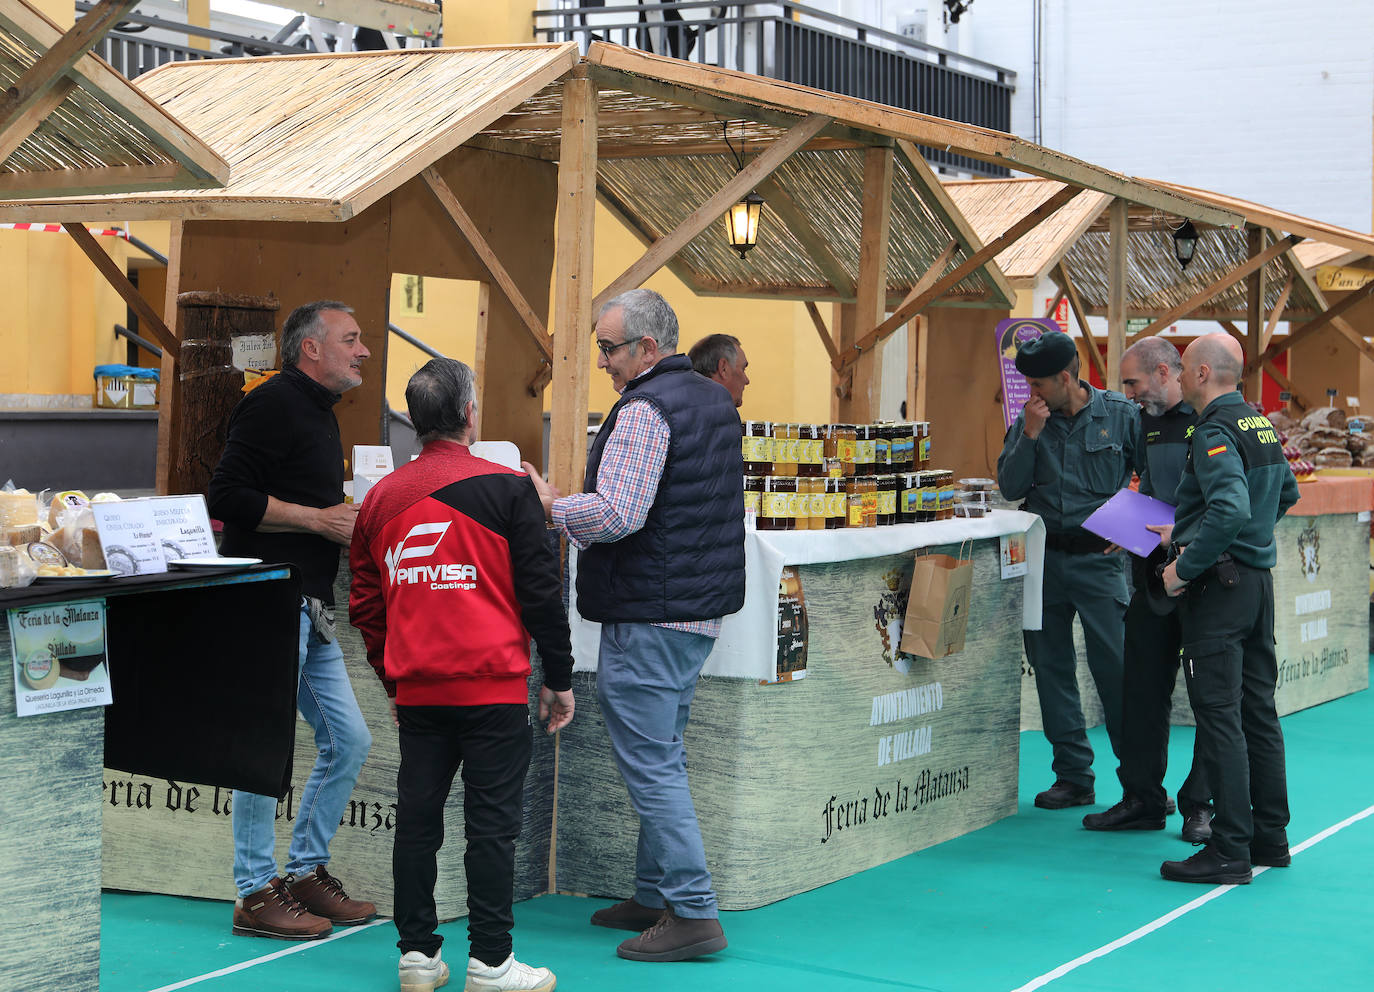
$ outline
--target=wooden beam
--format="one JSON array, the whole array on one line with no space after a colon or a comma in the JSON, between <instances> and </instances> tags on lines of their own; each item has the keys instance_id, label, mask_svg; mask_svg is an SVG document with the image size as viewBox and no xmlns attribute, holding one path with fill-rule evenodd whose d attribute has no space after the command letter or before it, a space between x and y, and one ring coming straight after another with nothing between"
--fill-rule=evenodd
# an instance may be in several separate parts
<instances>
[{"instance_id":1,"label":"wooden beam","mask_svg":"<svg viewBox=\"0 0 1374 992\"><path fill-rule=\"evenodd\" d=\"M1096 338L1090 327L1079 296L1066 267L1061 263L1057 269L1059 277L1060 293L1067 296L1078 327L1087 345L1089 358L1106 388L1114 388L1113 383L1108 380L1106 367L1098 348Z\"/></svg>"},{"instance_id":2,"label":"wooden beam","mask_svg":"<svg viewBox=\"0 0 1374 992\"><path fill-rule=\"evenodd\" d=\"M832 364L836 361L838 353L837 348L820 312L814 301L806 300L804 305L831 360Z\"/></svg>"},{"instance_id":3,"label":"wooden beam","mask_svg":"<svg viewBox=\"0 0 1374 992\"><path fill-rule=\"evenodd\" d=\"M22 111L7 118L0 133L0 162L7 160L33 133L50 114L57 109L78 86L75 80L65 77L52 84L50 88L34 98ZM58 174L56 170L47 170L37 173L8 173L3 175L6 194L15 195L10 191L18 188L17 180L27 179L32 186L41 190L37 195L50 195L51 176ZM87 177L88 170L72 170L73 182L80 180L80 191L90 190L93 184Z\"/></svg>"},{"instance_id":4,"label":"wooden beam","mask_svg":"<svg viewBox=\"0 0 1374 992\"><path fill-rule=\"evenodd\" d=\"M1298 392L1291 380L1279 370L1272 361L1266 360L1263 364L1264 371L1279 385L1281 389L1289 393L1291 402L1301 410L1307 410L1311 408L1310 402Z\"/></svg>"},{"instance_id":5,"label":"wooden beam","mask_svg":"<svg viewBox=\"0 0 1374 992\"><path fill-rule=\"evenodd\" d=\"M1230 320L1218 320L1217 323L1242 346L1243 350L1245 346L1245 335L1243 331Z\"/></svg>"},{"instance_id":6,"label":"wooden beam","mask_svg":"<svg viewBox=\"0 0 1374 992\"><path fill-rule=\"evenodd\" d=\"M155 490L160 495L172 495L171 478L175 452L179 450L182 418L178 357L179 351L174 352L164 348L160 364L160 379L157 393L159 411L157 429L157 447L155 465ZM164 300L165 325L170 329L175 328L178 316L177 298L180 288L185 221L174 220L169 223L168 262Z\"/></svg>"},{"instance_id":7,"label":"wooden beam","mask_svg":"<svg viewBox=\"0 0 1374 992\"><path fill-rule=\"evenodd\" d=\"M536 314L469 214L464 209L435 167L431 166L422 172L424 182L471 248L479 261L499 286L534 342L546 359L552 361L553 351L550 338L541 319Z\"/></svg>"},{"instance_id":8,"label":"wooden beam","mask_svg":"<svg viewBox=\"0 0 1374 992\"><path fill-rule=\"evenodd\" d=\"M598 202L628 229L647 250L658 238L642 226L642 220L637 216L611 192L598 182L596 190ZM682 264L676 256L665 264L674 276L700 294L706 290L695 273Z\"/></svg>"},{"instance_id":9,"label":"wooden beam","mask_svg":"<svg viewBox=\"0 0 1374 992\"><path fill-rule=\"evenodd\" d=\"M924 421L927 399L927 377L925 373L928 358L929 318L920 314L908 324L907 407L907 420Z\"/></svg>"},{"instance_id":10,"label":"wooden beam","mask_svg":"<svg viewBox=\"0 0 1374 992\"><path fill-rule=\"evenodd\" d=\"M601 113L598 118L598 129L709 123L716 123L719 119L718 115L704 110L683 107L646 110L632 110ZM486 128L485 132L544 130L557 132L561 129L562 119L561 111L551 110L535 112L517 112L505 115Z\"/></svg>"},{"instance_id":11,"label":"wooden beam","mask_svg":"<svg viewBox=\"0 0 1374 992\"><path fill-rule=\"evenodd\" d=\"M607 301L625 291L639 286L706 228L720 219L728 207L749 192L765 177L772 174L793 152L802 147L829 123L829 118L811 115L759 154L674 230L657 241L641 257L597 295L591 309L596 312Z\"/></svg>"},{"instance_id":12,"label":"wooden beam","mask_svg":"<svg viewBox=\"0 0 1374 992\"><path fill-rule=\"evenodd\" d=\"M1267 348L1271 341L1277 325L1281 319L1293 288L1295 279L1291 271L1278 300L1270 312L1269 318L1264 330L1263 336L1259 349Z\"/></svg>"},{"instance_id":13,"label":"wooden beam","mask_svg":"<svg viewBox=\"0 0 1374 992\"><path fill-rule=\"evenodd\" d=\"M1264 300L1266 292L1265 267L1259 265L1246 278L1247 315L1247 333L1242 348L1248 368L1253 361L1253 371L1247 375L1243 384L1243 392L1247 399L1258 402L1262 396L1262 367L1256 357L1264 350L1261 346L1264 326ZM1252 226L1247 228L1247 253L1252 258L1262 255L1265 248L1266 230L1261 227Z\"/></svg>"},{"instance_id":14,"label":"wooden beam","mask_svg":"<svg viewBox=\"0 0 1374 992\"><path fill-rule=\"evenodd\" d=\"M593 319L593 270L597 164L598 92L592 80L573 78L563 83L563 118L558 178L558 198L553 305L555 357L549 372L552 376L550 464L546 467L550 481L564 493L581 492L584 483Z\"/></svg>"},{"instance_id":15,"label":"wooden beam","mask_svg":"<svg viewBox=\"0 0 1374 992\"><path fill-rule=\"evenodd\" d=\"M1192 314L1203 304L1221 292L1245 278L1291 248L1303 239L1298 236L1291 236L1271 246L1256 256L1252 256L1244 263L1217 279L1185 301L1173 308L1130 339L1130 344L1159 332L1175 322Z\"/></svg>"},{"instance_id":16,"label":"wooden beam","mask_svg":"<svg viewBox=\"0 0 1374 992\"><path fill-rule=\"evenodd\" d=\"M77 84L66 78L66 74L114 24L136 4L139 0L99 0L96 6L45 52L0 96L0 161L6 159L33 131ZM65 90L60 95L52 94L53 89ZM41 109L41 113L29 113Z\"/></svg>"},{"instance_id":17,"label":"wooden beam","mask_svg":"<svg viewBox=\"0 0 1374 992\"><path fill-rule=\"evenodd\" d=\"M1285 256L1292 274L1303 282L1312 298L1323 312L1329 308L1328 302L1312 275L1301 263L1294 252L1290 250ZM1333 327L1340 333L1368 359L1374 363L1374 347L1344 318L1339 316L1331 321Z\"/></svg>"},{"instance_id":18,"label":"wooden beam","mask_svg":"<svg viewBox=\"0 0 1374 992\"><path fill-rule=\"evenodd\" d=\"M886 309L893 178L895 166L894 151L890 148L872 148L865 152L859 272L856 306L856 329L874 327L883 320ZM867 351L854 363L852 388L847 408L842 404L841 415L846 422L864 423L878 420L881 396L881 370L878 366L876 351Z\"/></svg>"},{"instance_id":19,"label":"wooden beam","mask_svg":"<svg viewBox=\"0 0 1374 992\"><path fill-rule=\"evenodd\" d=\"M923 203L946 228L946 233L957 240L970 253L976 253L984 247L976 231L925 160L916 146L909 141L897 140L896 146L906 162ZM1002 299L998 301L1013 307L1017 294L993 260L984 271Z\"/></svg>"},{"instance_id":20,"label":"wooden beam","mask_svg":"<svg viewBox=\"0 0 1374 992\"><path fill-rule=\"evenodd\" d=\"M729 158L731 162L738 145L729 144L722 140L663 142L652 141L624 142L605 140L600 144L598 154L602 159L628 159L703 156L717 155ZM876 146L863 143L823 136L812 137L803 150L814 151L857 150Z\"/></svg>"},{"instance_id":21,"label":"wooden beam","mask_svg":"<svg viewBox=\"0 0 1374 992\"><path fill-rule=\"evenodd\" d=\"M789 231L798 241L842 298L854 298L857 291L856 283L824 237L811 223L806 213L776 181L770 177L759 184L757 190L766 202L766 208L774 212Z\"/></svg>"},{"instance_id":22,"label":"wooden beam","mask_svg":"<svg viewBox=\"0 0 1374 992\"><path fill-rule=\"evenodd\" d=\"M1058 307L1058 305L1066 296L1065 290L1062 284L1057 284L1057 290L1056 294L1051 300L1046 308L1044 315L1044 319L1052 319Z\"/></svg>"},{"instance_id":23,"label":"wooden beam","mask_svg":"<svg viewBox=\"0 0 1374 992\"><path fill-rule=\"evenodd\" d=\"M99 245L84 224L62 223L64 229L101 273L106 280L135 312L164 350L178 358L180 343L164 323L160 315L155 312L112 259Z\"/></svg>"},{"instance_id":24,"label":"wooden beam","mask_svg":"<svg viewBox=\"0 0 1374 992\"><path fill-rule=\"evenodd\" d=\"M1081 192L1082 188L1066 186L1007 229L1000 237L968 256L965 261L947 275L939 279L921 294L905 302L883 322L855 343L854 348L841 352L845 365L852 365L858 356L901 326L1000 252L1051 215Z\"/></svg>"},{"instance_id":25,"label":"wooden beam","mask_svg":"<svg viewBox=\"0 0 1374 992\"><path fill-rule=\"evenodd\" d=\"M1126 302L1128 294L1128 269L1129 235L1127 228L1128 216L1128 203L1118 197L1109 205L1108 296L1108 317L1106 374L1112 377L1110 381L1104 375L1104 387L1111 388L1110 383L1119 377L1120 359L1126 348Z\"/></svg>"},{"instance_id":26,"label":"wooden beam","mask_svg":"<svg viewBox=\"0 0 1374 992\"><path fill-rule=\"evenodd\" d=\"M959 250L959 243L951 241L927 270L917 281L905 297L894 307L894 314L907 308L912 301L917 299L930 288L945 270L954 254ZM839 371L846 367L842 356L833 356L832 365Z\"/></svg>"},{"instance_id":27,"label":"wooden beam","mask_svg":"<svg viewBox=\"0 0 1374 992\"><path fill-rule=\"evenodd\" d=\"M1270 360L1334 321L1374 294L1374 282L1373 280L1325 311L1319 316L1292 331L1282 339L1271 343L1257 358L1254 364L1257 366L1264 361ZM1253 370L1248 362L1244 374L1250 374Z\"/></svg>"}]
</instances>

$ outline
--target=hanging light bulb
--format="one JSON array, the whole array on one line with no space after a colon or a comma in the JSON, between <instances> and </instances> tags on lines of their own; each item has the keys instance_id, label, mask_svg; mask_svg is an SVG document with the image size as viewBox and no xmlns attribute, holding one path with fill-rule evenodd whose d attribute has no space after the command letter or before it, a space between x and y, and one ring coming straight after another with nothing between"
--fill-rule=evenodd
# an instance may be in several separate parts
<instances>
[{"instance_id":1,"label":"hanging light bulb","mask_svg":"<svg viewBox=\"0 0 1374 992\"><path fill-rule=\"evenodd\" d=\"M761 197L752 191L729 208L724 218L728 242L731 248L739 253L740 258L744 259L748 251L756 246L762 207L765 202Z\"/></svg>"}]
</instances>

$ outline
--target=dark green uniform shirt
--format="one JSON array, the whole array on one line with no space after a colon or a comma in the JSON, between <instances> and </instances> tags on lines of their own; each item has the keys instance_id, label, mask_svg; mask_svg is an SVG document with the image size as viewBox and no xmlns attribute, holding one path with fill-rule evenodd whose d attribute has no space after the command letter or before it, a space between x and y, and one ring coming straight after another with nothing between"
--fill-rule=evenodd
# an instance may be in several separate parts
<instances>
[{"instance_id":1,"label":"dark green uniform shirt","mask_svg":"<svg viewBox=\"0 0 1374 992\"><path fill-rule=\"evenodd\" d=\"M1141 463L1138 407L1118 392L1098 389L1080 381L1090 392L1089 402L1072 418L1058 412L1051 414L1037 440L1024 435L1024 411L1017 418L1006 435L997 468L999 488L1008 500L1025 499L1025 509L1042 517L1049 534L1074 533L1092 512L1130 483L1134 471Z\"/></svg>"},{"instance_id":2,"label":"dark green uniform shirt","mask_svg":"<svg viewBox=\"0 0 1374 992\"><path fill-rule=\"evenodd\" d=\"M1139 492L1176 506L1176 493L1185 465L1193 426L1197 420L1197 414L1188 403L1181 401L1161 415L1155 416L1144 412L1140 413L1143 457L1140 472Z\"/></svg>"},{"instance_id":3,"label":"dark green uniform shirt","mask_svg":"<svg viewBox=\"0 0 1374 992\"><path fill-rule=\"evenodd\" d=\"M1182 480L1179 485L1174 542L1184 548L1175 565L1180 578L1190 582L1214 564L1222 552L1229 552L1238 563L1256 568L1270 568L1276 563L1275 524L1299 498L1298 487L1272 424L1247 403L1238 391L1214 399L1203 411L1193 432Z\"/></svg>"}]
</instances>

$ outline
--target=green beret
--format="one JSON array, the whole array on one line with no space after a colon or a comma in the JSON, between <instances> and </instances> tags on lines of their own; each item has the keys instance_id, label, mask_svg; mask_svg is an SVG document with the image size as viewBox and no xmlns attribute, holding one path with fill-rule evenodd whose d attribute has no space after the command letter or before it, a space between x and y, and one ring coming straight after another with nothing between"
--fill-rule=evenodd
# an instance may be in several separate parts
<instances>
[{"instance_id":1,"label":"green beret","mask_svg":"<svg viewBox=\"0 0 1374 992\"><path fill-rule=\"evenodd\" d=\"M1030 378L1046 378L1051 377L1066 369L1077 355L1077 349L1073 341L1067 334L1057 331L1049 331L1021 345L1016 355L1015 366L1020 373Z\"/></svg>"}]
</instances>

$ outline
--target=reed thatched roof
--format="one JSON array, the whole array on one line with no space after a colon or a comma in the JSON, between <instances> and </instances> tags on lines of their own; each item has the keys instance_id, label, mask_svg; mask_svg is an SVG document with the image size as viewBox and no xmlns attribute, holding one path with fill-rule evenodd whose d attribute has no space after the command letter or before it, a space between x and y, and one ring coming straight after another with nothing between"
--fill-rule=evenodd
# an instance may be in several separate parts
<instances>
[{"instance_id":1,"label":"reed thatched roof","mask_svg":"<svg viewBox=\"0 0 1374 992\"><path fill-rule=\"evenodd\" d=\"M0 205L4 219L261 219L339 221L349 219L416 175L577 63L575 44L431 49L215 60L169 64L139 78L144 90L230 162L231 175L223 190L179 191Z\"/></svg>"},{"instance_id":2,"label":"reed thatched roof","mask_svg":"<svg viewBox=\"0 0 1374 992\"><path fill-rule=\"evenodd\" d=\"M59 75L50 92L57 105L45 113L42 101L6 126L1 139L10 152L0 166L0 198L37 197L159 189L220 187L229 175L229 165L186 127L98 57L87 53ZM61 28L21 0L0 2L0 93L17 92L16 83L64 36Z\"/></svg>"}]
</instances>

